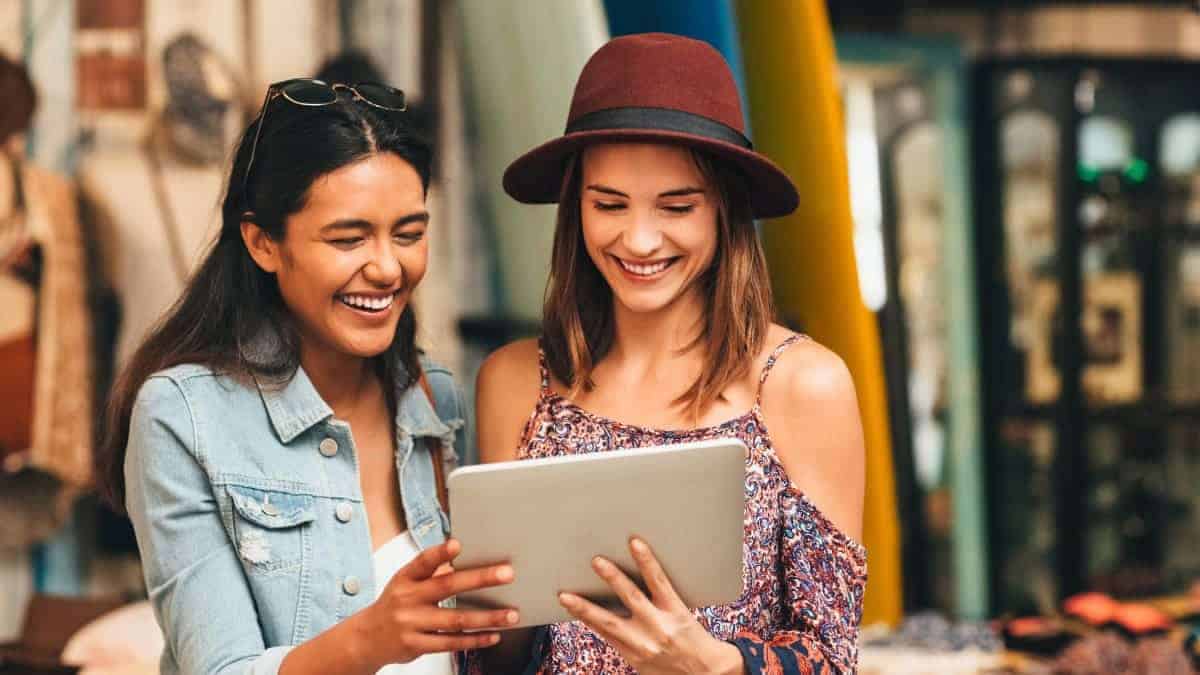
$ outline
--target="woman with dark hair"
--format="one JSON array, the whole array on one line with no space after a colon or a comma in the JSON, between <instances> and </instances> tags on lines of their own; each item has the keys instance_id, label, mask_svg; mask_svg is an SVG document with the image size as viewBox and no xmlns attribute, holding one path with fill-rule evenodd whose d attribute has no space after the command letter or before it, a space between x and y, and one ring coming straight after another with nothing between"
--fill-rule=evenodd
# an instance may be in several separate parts
<instances>
[{"instance_id":1,"label":"woman with dark hair","mask_svg":"<svg viewBox=\"0 0 1200 675\"><path fill-rule=\"evenodd\" d=\"M856 644L865 580L865 550L859 545L864 485L864 447L853 382L842 360L822 346L775 323L768 273L752 219L785 215L798 207L798 192L784 172L753 148L744 134L738 90L720 53L701 42L672 35L650 34L615 38L594 55L580 74L564 135L518 158L505 172L504 188L520 202L559 204L541 340L513 343L489 357L478 376L477 405L481 458L494 461L599 452L725 437L739 438L747 447L743 594L729 605L688 610L652 553L653 542L629 542L646 586L643 591L613 563L597 557L592 565L629 611L623 616L565 592L559 600L578 621L504 634L500 645L471 655L466 670L477 672L604 673L852 673L856 668Z\"/></svg>"},{"instance_id":2,"label":"woman with dark hair","mask_svg":"<svg viewBox=\"0 0 1200 675\"><path fill-rule=\"evenodd\" d=\"M442 478L462 440L464 412L449 372L424 360L415 344L416 322L410 300L426 269L429 216L424 207L432 150L409 129L402 92L379 84L331 85L315 80L294 80L271 85L260 113L238 144L223 205L221 233L178 301L131 359L115 387L99 468L109 501L127 509L137 535L149 595L165 637L163 673L447 673L451 667L449 651L493 644L497 628L516 622L515 611L462 611L438 605L460 591L507 583L513 576L508 566L453 571L449 566L460 547L449 539Z\"/></svg>"}]
</instances>

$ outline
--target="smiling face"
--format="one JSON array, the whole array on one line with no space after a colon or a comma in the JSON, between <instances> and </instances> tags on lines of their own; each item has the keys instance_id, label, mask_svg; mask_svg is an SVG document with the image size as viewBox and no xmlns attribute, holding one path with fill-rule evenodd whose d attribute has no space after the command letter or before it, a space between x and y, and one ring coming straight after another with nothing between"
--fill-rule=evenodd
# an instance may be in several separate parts
<instances>
[{"instance_id":1,"label":"smiling face","mask_svg":"<svg viewBox=\"0 0 1200 675\"><path fill-rule=\"evenodd\" d=\"M425 194L420 176L411 165L393 153L379 153L331 172L317 179L309 189L304 207L287 218L283 240L275 242L253 224L243 224L243 236L252 255L261 268L275 275L285 304L298 322L305 347L363 359L381 354L391 346L401 314L426 270L428 251L426 232L429 218L424 205Z\"/></svg>"},{"instance_id":2,"label":"smiling face","mask_svg":"<svg viewBox=\"0 0 1200 675\"><path fill-rule=\"evenodd\" d=\"M718 198L687 149L663 144L601 144L592 146L583 153L580 204L583 237L587 253L612 290L614 302L637 314L663 310L698 289L696 283L711 266L717 247Z\"/></svg>"}]
</instances>

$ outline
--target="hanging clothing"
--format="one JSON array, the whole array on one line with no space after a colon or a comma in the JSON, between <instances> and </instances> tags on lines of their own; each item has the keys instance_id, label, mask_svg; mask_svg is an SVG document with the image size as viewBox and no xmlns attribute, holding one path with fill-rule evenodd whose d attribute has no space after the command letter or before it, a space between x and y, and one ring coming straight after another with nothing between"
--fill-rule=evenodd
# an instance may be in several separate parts
<instances>
[{"instance_id":1,"label":"hanging clothing","mask_svg":"<svg viewBox=\"0 0 1200 675\"><path fill-rule=\"evenodd\" d=\"M11 392L18 397L28 396L31 404L27 447L7 448L0 478L0 546L19 549L46 538L64 522L73 501L91 482L93 439L93 350L88 299L86 256L76 210L76 194L70 181L43 169L18 163L19 186L23 202L24 227L32 246L28 254L34 264L6 270L3 285L14 299L21 295L13 283L14 277L30 283L22 308L33 307L32 339L18 337L0 346L12 360L7 364L34 377L26 385L31 392ZM0 418L19 423L20 405L0 410ZM9 388L19 384L10 372L4 377Z\"/></svg>"},{"instance_id":2,"label":"hanging clothing","mask_svg":"<svg viewBox=\"0 0 1200 675\"><path fill-rule=\"evenodd\" d=\"M72 183L57 175L30 165L24 173L29 225L42 250L42 274L38 301L36 382L30 466L53 474L73 488L85 488L91 480L93 427L92 412L92 352L90 318L87 306L86 263L82 236L76 209L76 193Z\"/></svg>"},{"instance_id":3,"label":"hanging clothing","mask_svg":"<svg viewBox=\"0 0 1200 675\"><path fill-rule=\"evenodd\" d=\"M0 318L0 399L6 403L0 415L0 460L8 464L10 455L20 462L20 456L27 452L31 443L36 350L34 329L36 304L35 290L16 274L0 269L0 306L6 308Z\"/></svg>"},{"instance_id":4,"label":"hanging clothing","mask_svg":"<svg viewBox=\"0 0 1200 675\"><path fill-rule=\"evenodd\" d=\"M33 423L33 404L35 357L36 291L40 277L40 252L29 232L25 198L19 160L6 157L10 190L11 211L0 223L0 305L6 309L0 316L0 399L6 402L5 410L0 415L0 460L8 467L20 462L30 446Z\"/></svg>"}]
</instances>

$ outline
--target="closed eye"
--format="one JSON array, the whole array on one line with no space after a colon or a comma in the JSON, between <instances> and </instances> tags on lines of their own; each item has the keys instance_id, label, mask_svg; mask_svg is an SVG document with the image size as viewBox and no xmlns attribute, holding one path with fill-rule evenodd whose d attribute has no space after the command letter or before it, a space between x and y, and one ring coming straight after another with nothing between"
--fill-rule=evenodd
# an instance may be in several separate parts
<instances>
[{"instance_id":1,"label":"closed eye","mask_svg":"<svg viewBox=\"0 0 1200 675\"><path fill-rule=\"evenodd\" d=\"M419 231L405 232L393 234L393 237L400 242L409 244L417 242L424 238L425 233L423 229Z\"/></svg>"},{"instance_id":2,"label":"closed eye","mask_svg":"<svg viewBox=\"0 0 1200 675\"><path fill-rule=\"evenodd\" d=\"M601 211L617 211L625 208L625 204L620 202L611 202L597 201L593 203L597 209Z\"/></svg>"},{"instance_id":3,"label":"closed eye","mask_svg":"<svg viewBox=\"0 0 1200 675\"><path fill-rule=\"evenodd\" d=\"M362 237L350 237L348 238L342 238L329 240L329 243L339 247L351 247L360 243L365 239Z\"/></svg>"},{"instance_id":4,"label":"closed eye","mask_svg":"<svg viewBox=\"0 0 1200 675\"><path fill-rule=\"evenodd\" d=\"M665 210L673 214L684 214L691 213L695 208L695 204L687 204L685 205L670 205L661 207Z\"/></svg>"}]
</instances>

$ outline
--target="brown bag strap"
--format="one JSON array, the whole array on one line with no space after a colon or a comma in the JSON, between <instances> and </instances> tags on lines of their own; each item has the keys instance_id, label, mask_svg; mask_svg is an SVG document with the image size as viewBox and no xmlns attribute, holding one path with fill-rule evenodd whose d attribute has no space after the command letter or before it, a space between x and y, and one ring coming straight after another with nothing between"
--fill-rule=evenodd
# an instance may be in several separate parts
<instances>
[{"instance_id":1,"label":"brown bag strap","mask_svg":"<svg viewBox=\"0 0 1200 675\"><path fill-rule=\"evenodd\" d=\"M441 444L434 439L427 439L429 449L433 466L437 497L443 511L449 515L449 507ZM431 388L423 371L418 380L431 406L436 411L436 402Z\"/></svg>"}]
</instances>

